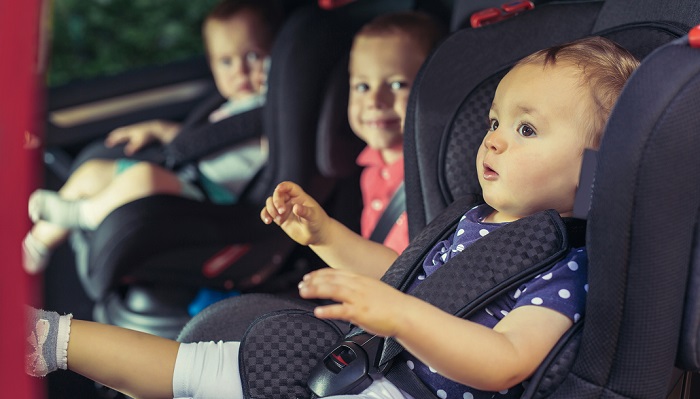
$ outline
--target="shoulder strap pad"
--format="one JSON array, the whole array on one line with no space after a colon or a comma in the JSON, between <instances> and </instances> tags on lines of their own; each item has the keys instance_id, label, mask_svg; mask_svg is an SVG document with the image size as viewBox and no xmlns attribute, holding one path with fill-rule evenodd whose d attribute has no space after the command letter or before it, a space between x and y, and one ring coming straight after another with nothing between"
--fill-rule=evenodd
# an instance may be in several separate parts
<instances>
[{"instance_id":1,"label":"shoulder strap pad","mask_svg":"<svg viewBox=\"0 0 700 399\"><path fill-rule=\"evenodd\" d=\"M455 201L451 204L423 230L415 239L411 240L409 245L382 277L382 281L398 289L407 286L418 271L423 259L431 249L434 244L451 233L455 228L461 216L469 209L477 204L477 197L471 196L465 196Z\"/></svg>"}]
</instances>

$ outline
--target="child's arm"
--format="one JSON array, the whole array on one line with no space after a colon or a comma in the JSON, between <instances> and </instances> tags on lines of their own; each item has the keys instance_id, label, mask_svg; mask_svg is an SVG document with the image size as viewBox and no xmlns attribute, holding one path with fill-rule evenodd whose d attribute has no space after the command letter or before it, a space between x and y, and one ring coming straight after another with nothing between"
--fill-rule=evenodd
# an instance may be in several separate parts
<instances>
[{"instance_id":1,"label":"child's arm","mask_svg":"<svg viewBox=\"0 0 700 399\"><path fill-rule=\"evenodd\" d=\"M105 146L110 147L124 143L126 144L124 151L126 155L131 155L138 151L151 142L158 141L164 144L170 143L177 135L180 128L180 124L174 122L162 120L151 120L118 128L112 131L105 140Z\"/></svg>"},{"instance_id":2,"label":"child's arm","mask_svg":"<svg viewBox=\"0 0 700 399\"><path fill-rule=\"evenodd\" d=\"M328 216L320 205L297 185L291 182L282 182L276 188L272 196L267 199L266 205L261 212L261 218L266 225L275 222L293 239L303 245L307 245L316 253L330 266L337 269L351 270L360 274L376 278L380 278L398 256L394 251L381 244L370 241L357 234L336 220Z\"/></svg>"},{"instance_id":3,"label":"child's arm","mask_svg":"<svg viewBox=\"0 0 700 399\"><path fill-rule=\"evenodd\" d=\"M70 339L68 346L68 365L69 369L130 396L138 398L173 398L172 377L179 346L178 342L132 330L87 321L73 320L71 324Z\"/></svg>"},{"instance_id":4,"label":"child's arm","mask_svg":"<svg viewBox=\"0 0 700 399\"><path fill-rule=\"evenodd\" d=\"M384 283L347 272L324 269L306 275L300 286L300 295L304 298L322 298L334 300L339 304L317 307L315 313L317 317L346 320L378 335L395 337L407 350L446 377L478 389L496 391L512 387L531 375L560 338L572 324L570 319L554 310L533 306L525 306L514 309L492 329L451 315L421 300L398 291Z\"/></svg>"}]
</instances>

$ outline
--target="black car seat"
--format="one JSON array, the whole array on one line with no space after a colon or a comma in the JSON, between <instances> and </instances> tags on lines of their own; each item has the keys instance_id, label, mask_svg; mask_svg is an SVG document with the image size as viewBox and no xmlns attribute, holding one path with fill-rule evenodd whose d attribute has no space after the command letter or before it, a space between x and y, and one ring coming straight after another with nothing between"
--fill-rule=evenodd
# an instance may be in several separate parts
<instances>
[{"instance_id":1,"label":"black car seat","mask_svg":"<svg viewBox=\"0 0 700 399\"><path fill-rule=\"evenodd\" d=\"M700 368L698 344L698 300L700 268L697 257L700 186L691 183L700 172L700 164L696 155L700 147L700 140L694 128L700 120L696 99L700 92L700 38L696 38L692 49L686 36L662 47L648 56L626 86L609 120L598 156L588 219L589 291L586 319L577 353L570 370L556 373L562 380L561 386L529 391L534 394L550 393L553 398L585 397L636 398L663 398L669 393L669 380L675 386L674 364L682 370L697 372ZM564 358L574 353L563 350L555 355Z\"/></svg>"},{"instance_id":2,"label":"black car seat","mask_svg":"<svg viewBox=\"0 0 700 399\"><path fill-rule=\"evenodd\" d=\"M166 336L174 337L188 319L187 305L200 288L277 291L295 283L304 271L320 265L307 248L299 247L278 229L261 224L258 216L265 199L280 181L291 180L300 184L340 220L350 225L357 224L360 209L359 194L345 195L350 190L358 191L358 184L340 184L341 178L323 176L316 167L316 130L323 97L329 83L329 77L348 52L354 32L365 22L377 14L413 8L414 1L367 1L354 2L344 7L328 11L309 6L296 11L284 24L273 49L267 101L263 109L263 129L270 142L270 157L267 164L250 184L238 204L230 206L198 202L174 196L160 195L135 201L113 211L93 233L79 232L72 238L80 279L87 293L96 303L94 315L97 320ZM327 111L346 116L346 106L340 101L342 108Z\"/></svg>"},{"instance_id":3,"label":"black car seat","mask_svg":"<svg viewBox=\"0 0 700 399\"><path fill-rule=\"evenodd\" d=\"M700 21L700 6L694 2L668 4L637 2L632 7L626 2L608 0L604 3L582 2L567 4L550 4L498 25L457 32L435 52L425 67L410 108L406 136L406 185L410 187L408 199L409 225L412 237L456 199L479 194L478 182L464 177L474 175L474 154L482 135L466 133L471 129L486 129L484 118L497 83L513 62L498 63L511 57L513 61L540 48L571 40L590 33L603 35L620 43L641 58L660 45L670 40ZM656 299L674 294L677 315L660 318L655 314L627 321L653 307L647 300L633 299L625 278L639 279L629 273L636 270L640 260L655 259L649 275L633 283L653 285L656 280L652 273L666 271L665 251L641 239L637 245L646 246L647 254L632 261L627 250L633 243L632 222L615 224L607 213L621 212L630 217L638 212L635 202L640 192L630 193L626 199L617 196L621 187L630 186L631 168L642 168L640 159L628 166L617 152L631 150L630 131L640 132L628 122L640 115L662 115L667 104L646 102L650 96L656 95L667 82L666 74L656 69L655 87L647 87L622 97L637 107L634 111L615 111L613 120L618 125L605 134L618 138L617 144L608 144L609 136L604 140L600 155L607 150L610 164L596 175L594 199L589 226L589 252L598 251L591 259L591 288L598 278L607 280L602 292L591 289L581 348L588 346L585 356L578 356L571 375L559 364L554 364L555 373L566 380L564 385L552 384L553 375L540 371L536 376L538 384L533 384L524 397L543 397L555 392L555 397L665 397L669 385L679 332L680 313L683 309L682 297L698 290L690 286L688 293L670 287ZM678 287L686 287L686 267L694 255L692 243L685 242L681 272L670 277ZM692 222L677 220L688 228L686 240L693 240L699 201L694 196L686 207ZM667 185L658 181L642 191L654 192L656 201L674 199L675 195L664 195ZM693 342L698 338L694 315L684 327L687 341ZM602 174L606 172L618 180L603 190L599 182ZM693 94L686 94L687 118L697 118L697 111L692 111ZM574 347L552 356L559 359L576 356ZM631 338L636 327L642 327L647 336L636 341ZM619 245L611 246L610 233L626 231L617 237ZM639 368L640 356L655 359L659 355L660 365L648 360ZM635 84L648 84L649 74L634 79ZM693 346L679 351L697 359ZM672 64L676 61L673 55L666 54L663 63ZM473 66L468 74L456 73L465 65ZM599 202L603 215L596 216L595 197ZM697 365L684 363L684 370L697 370ZM679 85L687 85L687 75L681 75ZM495 51L483 51L483 43L488 43ZM652 129L658 120L646 121L648 129ZM691 167L686 179L691 180L696 171ZM619 319L612 321L609 310L615 311ZM651 229L642 234L659 238ZM666 307L657 305L654 311L665 312ZM669 97L676 90L669 82ZM690 314L698 311L692 302ZM692 120L685 120L686 126L693 126ZM673 127L666 134L675 134Z\"/></svg>"},{"instance_id":4,"label":"black car seat","mask_svg":"<svg viewBox=\"0 0 700 399\"><path fill-rule=\"evenodd\" d=\"M476 29L464 29L455 33L441 45L428 62L435 72L428 74L416 84L421 86L411 100L409 114L413 117L407 121L406 149L405 153L407 184L408 176L416 181L410 183L412 191L417 189L421 195L408 196L407 202L410 233L412 237L449 204L455 199L468 194L479 193L478 180L467 180L475 158L464 159L465 148L476 148L481 141L481 136L473 136L470 143L460 136L453 137L447 130L483 125L485 120L482 115L467 111L455 117L460 107L467 110L489 106L496 85L512 63L516 60L541 48L573 40L591 34L603 35L621 44L640 59L653 49L686 31L700 19L697 2L689 1L662 2L636 1L632 7L626 1L608 0L604 1L578 1L547 3L509 20ZM486 44L499 53L499 57L481 49L464 49L471 43L480 46ZM503 34L506 29L521 30L521 34ZM470 14L460 17L469 19ZM466 92L472 94L465 99ZM438 145L441 135L445 136Z\"/></svg>"},{"instance_id":5,"label":"black car seat","mask_svg":"<svg viewBox=\"0 0 700 399\"><path fill-rule=\"evenodd\" d=\"M516 60L538 49L593 34L602 34L625 46L644 61L629 83L611 117L599 154L588 221L589 281L590 287L586 320L563 338L534 376L523 397L598 398L663 398L679 380L674 363L683 371L700 370L698 346L698 299L697 232L700 191L694 182L700 172L697 157L700 141L694 131L700 116L697 99L700 92L700 50L688 48L687 39L680 39L646 56L655 48L678 37L700 21L700 5L694 2L636 2L633 11L625 1L550 3L504 23L478 29L459 31L446 40L423 66L409 104L405 152L409 221L412 237L456 199L478 202L479 190L474 168L474 155L486 128L485 118L496 84ZM254 301L251 297L223 301L187 325L179 339L183 341L241 338L227 335L228 327L237 325L237 302ZM260 298L260 308L275 309L275 298ZM277 308L294 307L294 303L279 303Z\"/></svg>"}]
</instances>

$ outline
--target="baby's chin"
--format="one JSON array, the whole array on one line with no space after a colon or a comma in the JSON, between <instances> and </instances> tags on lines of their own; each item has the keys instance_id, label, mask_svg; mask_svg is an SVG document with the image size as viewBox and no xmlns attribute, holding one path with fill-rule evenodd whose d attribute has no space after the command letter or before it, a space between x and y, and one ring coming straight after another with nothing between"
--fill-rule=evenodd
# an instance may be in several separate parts
<instances>
[{"instance_id":1,"label":"baby's chin","mask_svg":"<svg viewBox=\"0 0 700 399\"><path fill-rule=\"evenodd\" d=\"M237 92L230 96L228 98L234 101L239 101L243 100L248 99L258 94L260 94L250 90L252 91L241 91Z\"/></svg>"}]
</instances>

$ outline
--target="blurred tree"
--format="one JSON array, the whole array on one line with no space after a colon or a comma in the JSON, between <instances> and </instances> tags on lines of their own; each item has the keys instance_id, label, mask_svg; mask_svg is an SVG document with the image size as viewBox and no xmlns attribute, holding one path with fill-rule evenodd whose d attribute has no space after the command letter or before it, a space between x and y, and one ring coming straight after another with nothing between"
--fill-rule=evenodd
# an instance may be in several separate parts
<instances>
[{"instance_id":1,"label":"blurred tree","mask_svg":"<svg viewBox=\"0 0 700 399\"><path fill-rule=\"evenodd\" d=\"M157 65L202 54L201 26L204 16L219 0L58 0L52 2L53 9L51 54L48 81L49 86L56 86L75 80L115 74L126 70L149 65Z\"/></svg>"}]
</instances>

